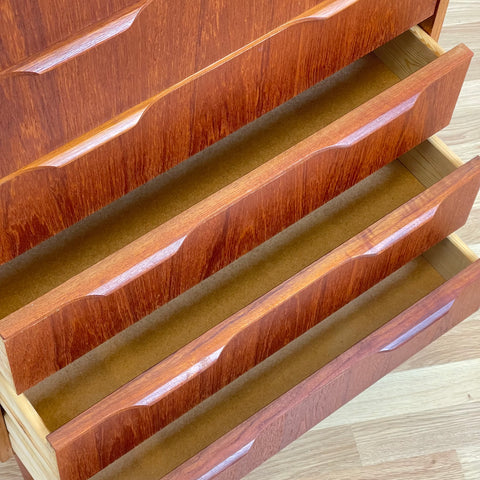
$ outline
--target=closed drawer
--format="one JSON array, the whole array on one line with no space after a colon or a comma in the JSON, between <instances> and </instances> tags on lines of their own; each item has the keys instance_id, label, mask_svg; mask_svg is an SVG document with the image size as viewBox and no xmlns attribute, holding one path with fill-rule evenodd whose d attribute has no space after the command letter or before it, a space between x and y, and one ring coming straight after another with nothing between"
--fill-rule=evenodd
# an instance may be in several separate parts
<instances>
[{"instance_id":1,"label":"closed drawer","mask_svg":"<svg viewBox=\"0 0 480 480\"><path fill-rule=\"evenodd\" d=\"M104 212L4 267L0 279L4 299L0 331L4 344L1 369L21 392L58 370L230 263L402 154L448 123L471 55L466 48L460 47L438 58L410 31L376 53L362 59L265 118L198 157L190 160L142 192L138 192ZM435 100L440 96L445 99L441 104ZM342 116L357 104L357 109Z\"/></svg>"},{"instance_id":2,"label":"closed drawer","mask_svg":"<svg viewBox=\"0 0 480 480\"><path fill-rule=\"evenodd\" d=\"M124 67L130 66L126 60L129 55L143 55L145 60L137 65L148 66L148 58L171 64L174 54L179 62L163 74L164 79L181 75L185 76L242 47L273 29L321 3L321 0L277 1L274 8L266 2L247 1L235 6L223 1L190 1L180 0L173 5L163 0L115 0L108 2L89 0L76 4L63 0L24 0L20 6L11 0L4 0L0 20L3 47L0 53L0 71L4 76L19 74L43 74L103 44L108 43L98 58L112 62L106 55L107 51L116 55L124 61ZM120 46L127 49L122 52L117 50ZM118 42L121 35L125 41ZM103 73L107 72L105 64Z\"/></svg>"},{"instance_id":3,"label":"closed drawer","mask_svg":"<svg viewBox=\"0 0 480 480\"><path fill-rule=\"evenodd\" d=\"M37 478L85 479L160 429L150 442L164 435L166 444L158 448L164 467L155 466L154 476L142 475L135 478L160 478L175 466L172 461L182 453L195 454L209 444L196 443L198 450L192 451L184 439L175 456L168 448L172 441L168 435L178 427L194 430L202 440L223 438L235 425L276 400L265 396L273 377L285 388L288 384L282 365L298 365L290 358L283 363L278 360L296 350L296 342L281 350L288 341L302 342L316 332L337 332L338 338L325 344L326 353L336 353L329 361L344 362L332 345L345 348L347 357L353 362L344 375L342 369L318 371L329 379L325 388L332 388L332 406L321 409L323 415L340 405L441 332L476 308L478 286L469 288L478 278L478 263L447 282L441 291L461 296L459 302L447 301L439 305L428 296L417 307L427 315L413 315L410 310L393 322L406 328L379 335L384 343L379 361L362 361L353 344L387 321L383 314L390 310L383 304L375 308L371 290L346 307L347 311L367 297L369 321L362 317L353 329L340 311L331 318L342 318L333 329L330 318L323 319L438 241L463 223L480 184L480 158L460 167L457 159L434 139L423 144L377 172L262 246L137 324L18 397L2 378L1 399L6 408L14 449ZM450 273L468 267L468 259L445 242L385 281L409 292L403 302L413 302L440 285ZM205 427L187 423L197 413L220 400L233 391L226 404L234 417L220 422L226 430L214 435ZM401 273L423 265L438 283L415 273L413 288ZM228 455L217 463L227 468L228 458L248 451L258 440L252 438L233 453L221 446ZM263 378L261 387L252 394L256 376L271 365L271 379ZM435 266L435 251L447 248L447 267ZM252 469L260 457L255 452L231 468L246 464ZM299 433L309 425L302 419L287 431ZM195 404L224 385L228 386L194 409ZM253 396L239 405L240 387ZM204 462L196 460L191 475L199 475ZM299 382L307 376L304 370L293 368ZM218 460L218 456L205 453L206 462ZM258 450L273 453L274 442L268 448L261 446ZM257 429L266 423L252 416ZM207 471L220 472L221 468L214 464ZM314 364L304 359L300 363L311 368ZM280 397L280 404L297 405ZM217 404L211 415L221 415ZM358 390L349 379L358 378ZM176 478L186 478L183 469ZM318 356L318 345L310 353ZM265 439L275 435L266 430ZM189 342L178 354L170 355ZM384 289L382 282L373 292ZM301 333L314 327L304 338ZM354 343L346 342L353 333ZM366 345L375 344L369 336ZM305 264L310 266L295 275ZM256 400L267 402L258 407ZM210 418L207 425L217 424ZM185 416L177 417L192 408Z\"/></svg>"},{"instance_id":4,"label":"closed drawer","mask_svg":"<svg viewBox=\"0 0 480 480\"><path fill-rule=\"evenodd\" d=\"M257 12L257 2L250 1L241 8L226 1L223 14L217 17L218 2L202 9L202 23L192 8L180 8L177 3L152 1L137 10L138 16L130 28L82 54L52 66L47 54L45 71L36 64L0 74L0 130L2 134L0 169L0 204L9 207L2 217L1 231L9 232L0 240L5 261L63 229L227 135L391 39L433 13L436 2L432 0L402 1L341 0L321 2L292 2L283 0L275 12ZM191 45L197 45L199 24L205 37L198 52ZM235 21L239 17L254 17L255 21L246 23ZM261 2L267 11L272 6L267 2ZM40 68L40 73L29 72L33 67ZM184 16L186 10L194 17Z\"/></svg>"},{"instance_id":5,"label":"closed drawer","mask_svg":"<svg viewBox=\"0 0 480 480\"><path fill-rule=\"evenodd\" d=\"M21 71L19 67L30 59L41 58L53 47L69 43L88 32L95 31L99 26L108 25L112 17L121 16L125 8L133 10L138 1L134 0L114 0L107 2L101 2L93 0L77 4L64 0L25 0L20 3L13 0L5 0L2 4L2 9L0 13L0 27L2 48L0 52L0 73L6 70Z\"/></svg>"}]
</instances>

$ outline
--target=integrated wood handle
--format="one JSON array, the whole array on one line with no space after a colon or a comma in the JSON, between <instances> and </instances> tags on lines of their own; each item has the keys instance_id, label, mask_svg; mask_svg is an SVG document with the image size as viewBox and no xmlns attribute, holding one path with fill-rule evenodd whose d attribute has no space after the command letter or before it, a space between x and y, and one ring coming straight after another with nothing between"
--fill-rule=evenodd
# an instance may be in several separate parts
<instances>
[{"instance_id":1,"label":"integrated wood handle","mask_svg":"<svg viewBox=\"0 0 480 480\"><path fill-rule=\"evenodd\" d=\"M383 353L392 353L402 349L408 349L411 344L422 342L420 337L430 335L429 343L443 334L457 323L459 318L465 318L480 308L480 291L478 282L480 278L480 260L478 260L455 277L456 281L449 282L450 288L445 288L441 295L437 295L434 300L419 302L408 311L416 321L412 326L412 321L399 324L396 329L396 338L379 350ZM431 337L433 331L435 337Z\"/></svg>"},{"instance_id":2,"label":"integrated wood handle","mask_svg":"<svg viewBox=\"0 0 480 480\"><path fill-rule=\"evenodd\" d=\"M125 9L108 19L100 22L78 33L73 37L57 43L48 49L20 63L0 72L0 78L10 75L27 74L41 75L103 43L127 31L137 19L142 11L155 0L141 0L134 5ZM294 24L312 20L326 20L349 8L361 0L333 0L326 6L323 2L275 30L264 37L268 37Z\"/></svg>"},{"instance_id":3,"label":"integrated wood handle","mask_svg":"<svg viewBox=\"0 0 480 480\"><path fill-rule=\"evenodd\" d=\"M480 260L471 265L381 328L318 371L190 459L161 480L227 480L231 478L241 478L275 453L279 451L393 369L474 312L480 307ZM454 300L455 307L438 316L437 321L431 323L400 348L384 351L384 346L393 343L391 339L400 338L405 331L413 330L426 319L440 311ZM234 462L226 462L241 446L251 444L249 451ZM376 361L378 355L382 356Z\"/></svg>"},{"instance_id":4,"label":"integrated wood handle","mask_svg":"<svg viewBox=\"0 0 480 480\"><path fill-rule=\"evenodd\" d=\"M195 340L48 436L49 441L56 452L60 470L65 477L77 480L84 477L87 463L90 475L103 468L268 357L378 282L459 228L465 222L480 186L480 157L477 157L367 229L239 312Z\"/></svg>"},{"instance_id":5,"label":"integrated wood handle","mask_svg":"<svg viewBox=\"0 0 480 480\"><path fill-rule=\"evenodd\" d=\"M253 440L247 444L243 447L237 450L237 451L220 462L214 467L209 471L201 476L198 480L211 480L213 479L223 472L228 470L233 465L249 454L256 440Z\"/></svg>"},{"instance_id":6,"label":"integrated wood handle","mask_svg":"<svg viewBox=\"0 0 480 480\"><path fill-rule=\"evenodd\" d=\"M45 73L103 43L121 34L129 29L133 24L141 12L152 0L142 0L135 5L129 7L118 13L113 17L107 20L101 22L77 34L72 38L68 39L53 46L47 50L1 72L0 73L0 78L13 75L26 74L40 75Z\"/></svg>"},{"instance_id":7,"label":"integrated wood handle","mask_svg":"<svg viewBox=\"0 0 480 480\"><path fill-rule=\"evenodd\" d=\"M185 62L173 60L167 33L159 36L167 42L162 55L143 42L143 23L155 36L161 8L167 8L168 0L156 0L146 4L133 28L88 52L60 64L43 75L20 75L4 77L0 84L0 100L5 89L8 108L8 121L0 122L3 140L0 161L0 264L13 258L242 127L391 39L433 11L432 0L418 0L413 7L410 0L369 0L322 2L310 1L316 8L277 26L270 13L259 12L258 26L263 35L255 36L236 25L230 16L226 24L232 23L232 51L207 35L204 46L195 54L185 53ZM461 69L457 59L447 58L431 71L432 79L442 74L453 76L444 96L448 104L455 100L459 89ZM184 21L176 15L171 39L177 49L183 51L175 25L184 29L195 13L189 12ZM283 9L298 11L300 3L286 0L277 1L284 6L274 13L285 21ZM44 71L52 66L53 59L44 59L42 65L27 67ZM355 39L351 42L338 42L339 31ZM143 47L138 55L128 54L139 41ZM142 65L128 75L123 73L128 68L132 69L139 61ZM382 25L371 21L377 14L383 17ZM168 56L169 69L157 57ZM437 109L445 110L441 104L432 106L431 117ZM111 60L111 69L123 74L111 75L107 66ZM253 10L254 0L248 0L248 8ZM463 51L463 61L468 63L468 55ZM63 58L57 51L55 59ZM236 37L245 38L244 44Z\"/></svg>"},{"instance_id":8,"label":"integrated wood handle","mask_svg":"<svg viewBox=\"0 0 480 480\"><path fill-rule=\"evenodd\" d=\"M61 368L157 308L227 265L402 154L406 152L444 126L450 119L470 55L460 48L384 92L276 158L178 216L47 294L4 319L0 333L5 340L7 352L16 388L19 393ZM439 104L437 100L440 96L450 99ZM59 344L55 338L69 338ZM68 334L72 331L77 332L74 339ZM445 95L445 91L454 91L454 95ZM129 304L127 311L119 306Z\"/></svg>"},{"instance_id":9,"label":"integrated wood handle","mask_svg":"<svg viewBox=\"0 0 480 480\"><path fill-rule=\"evenodd\" d=\"M398 336L397 338L380 350L383 352L388 352L394 350L407 343L417 335L445 316L448 315L456 300L452 300L433 312L413 327Z\"/></svg>"}]
</instances>

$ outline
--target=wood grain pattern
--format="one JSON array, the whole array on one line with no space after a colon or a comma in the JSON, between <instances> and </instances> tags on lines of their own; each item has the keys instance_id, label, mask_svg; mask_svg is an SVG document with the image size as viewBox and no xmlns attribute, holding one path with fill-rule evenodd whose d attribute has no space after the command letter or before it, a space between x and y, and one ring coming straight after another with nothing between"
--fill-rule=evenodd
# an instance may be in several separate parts
<instances>
[{"instance_id":1,"label":"wood grain pattern","mask_svg":"<svg viewBox=\"0 0 480 480\"><path fill-rule=\"evenodd\" d=\"M451 328L480 307L480 260L469 267L383 327L326 366L280 398L164 478L166 480L212 480L231 480L241 478L271 455L284 447L405 360Z\"/></svg>"},{"instance_id":2,"label":"wood grain pattern","mask_svg":"<svg viewBox=\"0 0 480 480\"><path fill-rule=\"evenodd\" d=\"M411 264L428 263L420 258L411 262L408 266L376 286L372 297L371 290L344 308L335 318L333 324L327 321L315 326L314 343L304 338L312 338L310 333L298 340L294 349L287 348L280 363L276 360L267 367L268 375L256 373L247 383L240 381L247 389L235 387L232 391L229 386L220 393L221 403L208 401L210 413L205 416L203 407L193 417L189 414L175 423L182 429L171 438L172 430L167 428L166 443L163 431L155 437L153 444L148 440L145 450L143 445L105 471L98 474L98 479L119 480L158 479L242 422L286 392L395 316L445 282L436 272L432 277L414 274L418 269ZM327 438L332 436L337 448L327 448L326 452L321 446L309 445L309 449L316 458L324 453L331 459L330 468L335 469L334 459L346 453L343 443L349 441L347 436L338 434L338 429L326 430ZM286 479L291 478L284 465L279 476ZM259 472L256 477L260 479L275 477ZM344 456L341 465L352 465ZM289 470L302 466L295 462ZM225 424L222 418L226 416L230 420ZM297 363L301 356L306 362ZM429 272L436 271L430 265ZM229 388L231 393L224 394ZM253 379L254 387L250 384ZM48 476L39 479L54 477Z\"/></svg>"},{"instance_id":3,"label":"wood grain pattern","mask_svg":"<svg viewBox=\"0 0 480 480\"><path fill-rule=\"evenodd\" d=\"M138 17L131 28L82 55L58 63L54 71L49 71L53 61L46 61L47 66L41 66L41 59L29 60L26 65L14 67L15 76L5 71L1 82L3 94L9 101L4 107L9 114L9 121L5 135L6 144L0 172L3 176L25 165L147 100L155 96L219 61L249 49L274 36L284 36L287 30L305 30L302 24L318 24L312 30L322 30L322 36L331 39L332 27L342 27L342 31L348 32L347 25L342 26L343 21L356 25L342 44L343 55L358 58L410 27L433 12L435 4L434 0L402 0L388 10L386 1L374 2L367 0L303 0L299 1L277 0L275 7L270 3L250 0L238 6L225 1L190 2L186 0L174 5L164 0L145 0L134 4L128 10L138 11ZM382 12L387 15L381 29L364 11L374 9L371 13ZM27 93L31 103L46 102L42 105L24 105L19 97L24 97ZM354 42L348 41L355 33L368 37ZM19 139L17 130L21 125L22 145L15 145ZM290 41L299 41L298 35L286 34ZM74 122L69 113L77 112ZM38 75L21 75L22 71ZM44 113L40 106L49 106ZM34 139L28 138L35 131ZM65 55L58 53L62 60ZM369 20L364 24L359 20ZM359 50L354 53L347 50Z\"/></svg>"},{"instance_id":4,"label":"wood grain pattern","mask_svg":"<svg viewBox=\"0 0 480 480\"><path fill-rule=\"evenodd\" d=\"M350 480L358 478L362 478L362 480L375 480L380 478L383 480L398 480L402 479L415 480L464 480L462 469L458 456L455 451L451 450L429 455L419 455L406 459L399 459L395 461L387 462L380 465L371 465L363 467L343 468L328 472L323 476L323 480ZM302 480L313 480L316 478L311 474L307 473L298 478Z\"/></svg>"},{"instance_id":5,"label":"wood grain pattern","mask_svg":"<svg viewBox=\"0 0 480 480\"><path fill-rule=\"evenodd\" d=\"M220 33L208 23L211 15L216 19L217 6L201 9L206 18L199 23L195 9L158 1L149 3L128 31L40 75L10 75L0 80L0 103L4 110L0 116L2 139L0 169L0 204L4 206L0 221L2 262L10 259L182 161L267 112L396 36L433 12L433 0L401 0L393 4L387 0L347 0L325 1L297 17L290 10L300 3L282 0L289 7L273 9L275 13L267 16L288 21L269 31L259 27L240 42L236 17L224 6ZM170 5L167 13L157 14L167 24L163 27L167 32L170 25L182 26L164 47L147 40L141 49L136 38L144 35L141 19L157 18L149 9L161 5ZM194 35L196 45L198 34L191 26L192 21L201 26L205 36L200 53L188 47ZM256 17L256 2L250 0L241 13L242 18ZM128 53L130 43L140 49L141 55ZM143 61L156 72L149 72L147 66L136 64ZM218 42L219 35L226 36L227 40ZM156 58L164 51L167 59ZM174 19L181 13L183 23ZM382 23L372 20L382 15ZM339 32L346 32L340 43ZM190 13L183 19L183 11Z\"/></svg>"},{"instance_id":6,"label":"wood grain pattern","mask_svg":"<svg viewBox=\"0 0 480 480\"><path fill-rule=\"evenodd\" d=\"M188 342L183 338L193 339L225 318L234 313L317 259L424 190L421 184L397 161L377 172L294 226L286 232L248 256L254 262L245 274L245 258L232 267L228 267L229 274L222 273L185 294L180 300L180 316L175 313L179 304L175 302L155 313L146 320L149 326L145 332L143 322L113 339L39 385L34 389L43 396L42 406L38 403L39 397L32 397L32 389L27 392L29 399L50 430L54 430L139 374ZM416 278L414 287L409 276L406 287L400 279L395 281L396 288L387 296L390 308L374 308L374 316L368 301L361 300L365 306L365 319L359 319L356 311L354 316L361 334L358 340L351 340L351 333L359 329L346 329L343 335L336 332L343 327L343 322L338 322L339 329L330 332L338 337L332 354L332 344L319 335L331 359L347 348L344 337L349 337L349 346L363 337L442 283L443 279L436 272L434 284L429 279L420 281ZM233 411L246 413L257 402L267 394L271 396L272 381L282 390L273 396L272 400L325 364L319 358L318 349L310 349L309 360L301 364L309 371L302 374L293 365L298 365L298 360L285 362L294 378L285 386L285 377L278 377L273 368L271 374L271 381L258 382L259 392L250 400L238 401ZM181 450L184 461L204 447L195 450L187 449L188 439L184 439L168 452L168 445L155 450L154 456L159 459L155 471L164 474L182 462L172 463ZM131 332L138 331L139 327L145 340L139 343L137 338L131 347L117 349ZM207 429L218 429L218 415L212 413L213 419L194 429L199 435L198 442L205 437L199 433ZM270 402L264 401L240 421L234 413L231 421L239 423ZM164 311L167 322L152 324L149 320ZM31 455L24 456L23 460L33 472L37 470ZM129 478L133 480L155 478L137 471ZM286 235L291 248L279 248L278 241ZM294 231L307 236L300 243L291 239ZM174 325L175 335L164 336L170 322ZM9 391L15 399L14 391L3 382L0 392ZM51 380L61 388L54 387L50 392L45 391L45 385L52 385ZM33 428L38 422L30 422L26 428L30 436ZM398 291L403 291L402 308L398 306ZM315 330L328 328L328 322L321 322ZM143 458L136 465L151 465ZM119 361L112 365L112 352ZM312 222L316 217L320 223L316 228ZM54 475L47 475L39 478L59 478ZM192 304L185 312L185 301ZM226 412L232 412L226 401ZM158 433L162 437L169 428ZM218 432L217 438L229 429ZM397 302L389 300L392 296L397 298ZM222 305L228 309L222 313ZM123 478L120 474L112 479ZM88 371L84 368L87 361ZM171 467L165 469L165 463ZM196 293L201 292L200 299ZM385 182L385 174L389 180ZM209 442L201 444L207 446Z\"/></svg>"},{"instance_id":7,"label":"wood grain pattern","mask_svg":"<svg viewBox=\"0 0 480 480\"><path fill-rule=\"evenodd\" d=\"M434 15L428 19L424 21L421 25L425 30L434 40L438 41L440 36L441 31L443 26L449 3L449 0L438 0Z\"/></svg>"},{"instance_id":8,"label":"wood grain pattern","mask_svg":"<svg viewBox=\"0 0 480 480\"><path fill-rule=\"evenodd\" d=\"M89 0L73 5L67 0L23 0L21 6L13 0L6 0L2 2L0 13L0 27L2 48L0 52L0 72L9 69L31 57L38 55L55 45L66 41L73 36L80 36L81 32L101 22L105 22L126 8L134 6L139 0L114 0L107 2L96 0ZM59 17L63 21L58 21Z\"/></svg>"},{"instance_id":9,"label":"wood grain pattern","mask_svg":"<svg viewBox=\"0 0 480 480\"><path fill-rule=\"evenodd\" d=\"M5 343L11 376L18 392L25 390L217 271L424 140L449 122L471 55L469 49L458 47L370 101L228 187L210 197L91 268L3 320L0 333ZM76 332L75 339L59 342L59 338L67 338L72 330ZM436 101L440 95L446 100L440 104Z\"/></svg>"},{"instance_id":10,"label":"wood grain pattern","mask_svg":"<svg viewBox=\"0 0 480 480\"><path fill-rule=\"evenodd\" d=\"M480 186L480 158L479 156L360 234L197 339L47 437L56 453L60 475L63 480L83 480L99 471L208 397L268 357L353 299L460 227L465 222ZM384 347L384 352L393 351L408 343L420 331L427 328L437 317L432 316L418 325L416 330L409 330Z\"/></svg>"},{"instance_id":11,"label":"wood grain pattern","mask_svg":"<svg viewBox=\"0 0 480 480\"><path fill-rule=\"evenodd\" d=\"M375 465L347 468L352 464L348 461L352 448L351 441L339 436L336 428L317 429L298 447L303 454L307 453L309 458L302 457L302 465L298 465L298 450L286 450L277 456L275 475L271 475L272 470L259 470L250 474L248 478L255 479L277 478L282 479L301 478L306 480L321 477L329 480L377 478L412 478L424 480L477 480L480 471L478 441L472 440L470 445L463 446L461 432L471 432L470 437L476 433L474 420L478 417L478 403L468 410L459 408L457 403L448 404L450 381L457 379L459 373L465 376L465 402L467 401L468 383L476 380L474 366L465 362L449 363L449 354L442 349L443 361L448 369L417 368L411 371L413 376L421 377L428 384L430 376L443 377L443 387L439 384L439 389L426 392L420 400L412 399L412 407L418 408L418 413L414 416L397 411L397 404L406 400L410 390L406 394L403 388L411 377L405 376L400 379L394 374L390 375L386 383L382 382L373 392L389 390L391 397L383 411L390 410L391 416L383 418L375 433L379 442L391 443L390 434L392 423L398 430L403 429L405 433L396 444L396 450L404 459L382 464L387 460L380 451L370 452L369 457ZM469 90L464 91L463 100L457 109L457 119L447 133L449 142L455 144L457 151L464 152L463 158L473 156L478 139L472 126L477 120L475 109L476 101L474 79ZM469 44L475 46L478 30L475 26L476 0L453 0L450 18L447 22L448 34L442 37L442 42L455 44L467 38ZM358 404L356 399L335 415L335 419L353 427L358 434L366 425L357 421ZM432 438L439 440L441 445L433 444L436 454L413 458L407 457L413 452L417 455L421 447L415 441L411 428L417 427L420 421L425 434L423 446L428 446ZM478 215L462 230L478 252ZM11 460L7 466L0 465L0 477L15 480L22 478ZM479 336L465 326L465 342L461 343L466 348ZM440 411L431 409L432 401L442 395L447 406ZM430 362L435 362L437 342L423 351ZM374 419L378 400L372 392L369 405L363 405L371 412ZM325 450L321 440L325 438L339 439L334 448ZM448 333L443 345L449 345L451 354L456 354L456 337L449 340ZM369 446L368 436L356 437L356 444L361 449ZM460 459L463 469L460 473L453 464ZM467 323L476 325L477 316ZM326 456L331 468L325 469ZM135 480L148 477L134 476ZM409 450L411 441L414 446ZM469 353L475 355L475 349Z\"/></svg>"},{"instance_id":12,"label":"wood grain pattern","mask_svg":"<svg viewBox=\"0 0 480 480\"><path fill-rule=\"evenodd\" d=\"M0 462L5 462L13 456L13 452L11 446L8 434L3 416L3 410L0 410Z\"/></svg>"}]
</instances>

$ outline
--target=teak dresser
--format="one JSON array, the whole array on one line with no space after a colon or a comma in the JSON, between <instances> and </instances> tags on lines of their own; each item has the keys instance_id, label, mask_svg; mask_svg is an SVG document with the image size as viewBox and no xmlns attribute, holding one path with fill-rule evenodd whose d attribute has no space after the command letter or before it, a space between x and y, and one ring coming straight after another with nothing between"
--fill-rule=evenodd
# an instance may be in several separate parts
<instances>
[{"instance_id":1,"label":"teak dresser","mask_svg":"<svg viewBox=\"0 0 480 480\"><path fill-rule=\"evenodd\" d=\"M6 425L0 425L0 461L15 453L26 479L52 480L237 480L245 475L480 307L480 261L453 233L465 223L480 187L480 156L464 164L434 134L449 123L473 53L462 44L446 52L436 43L447 7L445 0L175 0L84 0L5 0L0 7L0 397Z\"/></svg>"}]
</instances>

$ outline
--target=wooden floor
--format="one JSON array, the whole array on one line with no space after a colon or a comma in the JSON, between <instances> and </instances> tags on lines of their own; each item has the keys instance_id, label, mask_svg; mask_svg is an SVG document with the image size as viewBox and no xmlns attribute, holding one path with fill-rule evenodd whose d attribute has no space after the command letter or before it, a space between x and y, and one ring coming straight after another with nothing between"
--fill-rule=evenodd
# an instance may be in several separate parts
<instances>
[{"instance_id":1,"label":"wooden floor","mask_svg":"<svg viewBox=\"0 0 480 480\"><path fill-rule=\"evenodd\" d=\"M467 320L362 394L249 475L246 480L378 480L480 480L480 313ZM452 0L440 42L444 48L450 48L463 41L476 53L451 124L439 136L465 161L480 153L480 0ZM468 222L459 234L480 257L480 196ZM10 461L0 465L0 480L18 480L22 478L14 462Z\"/></svg>"}]
</instances>

